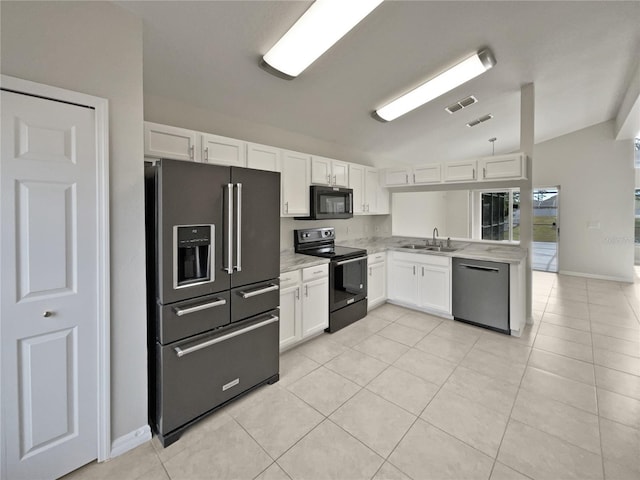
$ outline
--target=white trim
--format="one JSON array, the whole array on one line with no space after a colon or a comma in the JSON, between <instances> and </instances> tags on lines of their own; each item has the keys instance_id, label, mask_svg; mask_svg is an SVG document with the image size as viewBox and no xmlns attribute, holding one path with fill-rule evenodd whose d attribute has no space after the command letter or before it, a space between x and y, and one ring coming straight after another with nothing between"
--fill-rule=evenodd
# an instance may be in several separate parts
<instances>
[{"instance_id":1,"label":"white trim","mask_svg":"<svg viewBox=\"0 0 640 480\"><path fill-rule=\"evenodd\" d=\"M152 437L149 425L145 425L135 430L128 433L116 439L111 446L111 459L121 455L151 440Z\"/></svg>"},{"instance_id":2,"label":"white trim","mask_svg":"<svg viewBox=\"0 0 640 480\"><path fill-rule=\"evenodd\" d=\"M627 283L634 283L633 277L622 277L593 274L579 272L563 271L559 271L558 274L564 275L594 279L620 282Z\"/></svg>"},{"instance_id":3,"label":"white trim","mask_svg":"<svg viewBox=\"0 0 640 480\"><path fill-rule=\"evenodd\" d=\"M111 456L111 407L110 398L111 394L110 383L110 310L109 203L109 161L108 100L106 99L5 75L0 75L0 86L6 89L47 98L91 107L95 110L96 138L97 178L96 185L98 238L97 306L98 334L97 343L98 413L97 424L97 461L104 461Z\"/></svg>"}]
</instances>

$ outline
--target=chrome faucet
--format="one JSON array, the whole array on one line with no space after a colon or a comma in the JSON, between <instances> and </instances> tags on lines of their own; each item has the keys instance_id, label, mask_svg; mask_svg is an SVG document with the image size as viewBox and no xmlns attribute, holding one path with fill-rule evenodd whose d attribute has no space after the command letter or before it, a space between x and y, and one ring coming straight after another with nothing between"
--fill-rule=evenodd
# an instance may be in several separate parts
<instances>
[{"instance_id":1,"label":"chrome faucet","mask_svg":"<svg viewBox=\"0 0 640 480\"><path fill-rule=\"evenodd\" d=\"M436 238L439 234L437 227L434 227L433 232L433 244L435 247L436 243Z\"/></svg>"}]
</instances>

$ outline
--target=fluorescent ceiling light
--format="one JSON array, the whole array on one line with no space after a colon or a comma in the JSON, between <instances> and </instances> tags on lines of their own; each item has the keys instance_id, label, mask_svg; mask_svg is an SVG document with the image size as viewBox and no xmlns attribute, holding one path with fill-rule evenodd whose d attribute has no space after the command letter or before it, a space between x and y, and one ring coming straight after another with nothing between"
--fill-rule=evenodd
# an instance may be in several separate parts
<instances>
[{"instance_id":1,"label":"fluorescent ceiling light","mask_svg":"<svg viewBox=\"0 0 640 480\"><path fill-rule=\"evenodd\" d=\"M285 78L291 79L297 76L332 46L380 4L384 0L316 0L302 16L276 44L263 57L263 67L270 67L276 70L276 74Z\"/></svg>"},{"instance_id":2,"label":"fluorescent ceiling light","mask_svg":"<svg viewBox=\"0 0 640 480\"><path fill-rule=\"evenodd\" d=\"M379 109L374 112L374 117L384 121L391 121L434 99L485 72L494 66L496 62L490 50L483 49L447 70L439 74L428 81Z\"/></svg>"}]
</instances>

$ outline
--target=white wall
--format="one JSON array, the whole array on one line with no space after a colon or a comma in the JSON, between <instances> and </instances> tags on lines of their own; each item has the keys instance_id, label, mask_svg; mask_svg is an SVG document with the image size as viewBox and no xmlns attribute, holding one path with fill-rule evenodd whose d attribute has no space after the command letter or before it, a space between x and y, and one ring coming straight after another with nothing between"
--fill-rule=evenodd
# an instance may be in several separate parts
<instances>
[{"instance_id":1,"label":"white wall","mask_svg":"<svg viewBox=\"0 0 640 480\"><path fill-rule=\"evenodd\" d=\"M559 259L560 272L570 272L599 277L633 280L634 246L634 200L635 172L633 168L633 145L631 140L614 141L614 121L608 121L535 145L534 151L533 186L560 186L560 213L559 224L561 229Z\"/></svg>"},{"instance_id":2,"label":"white wall","mask_svg":"<svg viewBox=\"0 0 640 480\"><path fill-rule=\"evenodd\" d=\"M1 73L109 99L110 161L111 278L111 365L112 439L116 439L147 424L146 329L143 170L142 26L140 21L122 8L108 2L11 2L1 1Z\"/></svg>"}]
</instances>

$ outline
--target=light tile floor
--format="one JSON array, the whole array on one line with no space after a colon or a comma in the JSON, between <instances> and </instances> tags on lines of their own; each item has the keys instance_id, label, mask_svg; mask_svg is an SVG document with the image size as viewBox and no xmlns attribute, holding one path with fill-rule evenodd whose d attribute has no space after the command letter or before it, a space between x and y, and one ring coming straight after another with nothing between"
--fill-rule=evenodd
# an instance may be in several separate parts
<instances>
[{"instance_id":1,"label":"light tile floor","mask_svg":"<svg viewBox=\"0 0 640 480\"><path fill-rule=\"evenodd\" d=\"M154 480L229 479L493 479L639 479L640 472L640 282L633 285L535 272L533 294L535 323L519 339L386 304L352 326L331 335L324 334L281 356L281 382L262 388L218 412L185 433L179 441L164 450L155 440L104 464L91 464L67 476L72 480L109 478Z\"/></svg>"}]
</instances>

